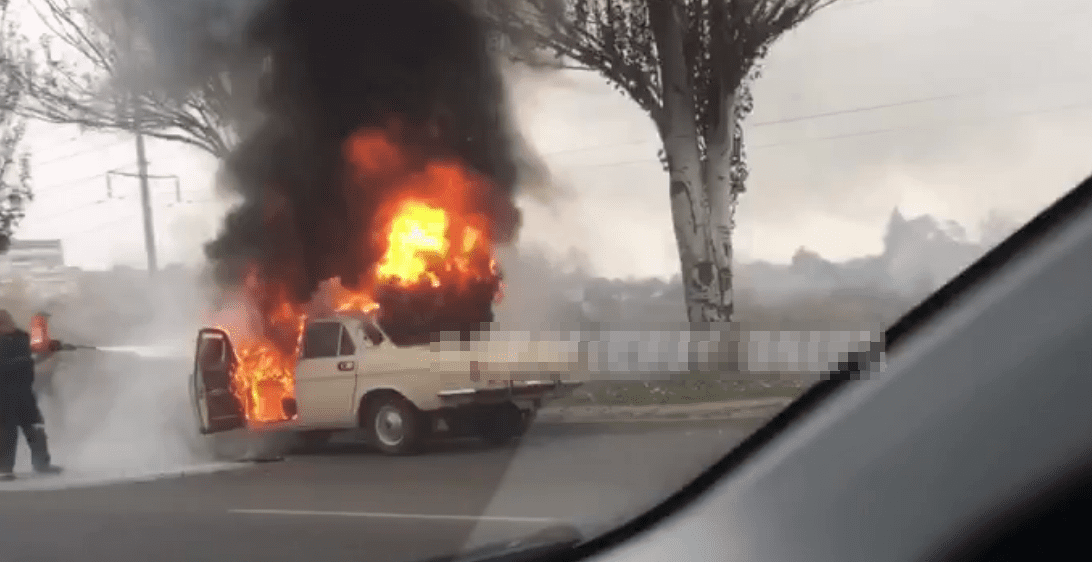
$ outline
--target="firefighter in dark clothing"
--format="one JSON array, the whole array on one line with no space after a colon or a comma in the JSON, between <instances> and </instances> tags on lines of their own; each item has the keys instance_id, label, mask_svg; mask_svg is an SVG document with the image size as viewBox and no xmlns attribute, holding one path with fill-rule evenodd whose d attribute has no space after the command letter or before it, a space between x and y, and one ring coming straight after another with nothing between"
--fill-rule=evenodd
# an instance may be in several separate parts
<instances>
[{"instance_id":1,"label":"firefighter in dark clothing","mask_svg":"<svg viewBox=\"0 0 1092 562\"><path fill-rule=\"evenodd\" d=\"M51 463L43 420L33 389L35 370L35 359L31 348L30 335L17 327L8 311L0 309L0 481L13 479L18 433L21 428L31 451L32 465L37 473L59 473L61 469ZM50 352L56 351L57 345L49 345Z\"/></svg>"}]
</instances>

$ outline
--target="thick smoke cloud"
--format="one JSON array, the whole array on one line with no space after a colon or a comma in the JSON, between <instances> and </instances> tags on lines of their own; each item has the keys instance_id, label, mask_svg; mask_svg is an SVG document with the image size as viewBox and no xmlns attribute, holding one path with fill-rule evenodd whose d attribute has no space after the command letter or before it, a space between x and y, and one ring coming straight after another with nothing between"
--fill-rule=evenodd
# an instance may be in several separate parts
<instances>
[{"instance_id":1,"label":"thick smoke cloud","mask_svg":"<svg viewBox=\"0 0 1092 562\"><path fill-rule=\"evenodd\" d=\"M262 286L267 316L274 304L288 300L300 304L309 302L324 281L337 278L349 289L360 289L385 248L373 240L392 189L402 184L373 175L362 180L345 152L353 137L367 131L398 147L403 172L417 172L430 162L457 162L483 177L489 189L474 189L458 212L486 217L488 238L499 244L514 241L521 221L514 199L517 185L541 187L549 184L545 167L516 131L510 116L502 73L490 49L488 34L464 0L170 0L98 0L100 7L128 10L126 21L138 21L155 71L122 74L139 86L186 94L210 79L229 79L234 98L226 105L243 138L224 162L220 183L242 196L243 202L229 214L218 237L205 247L216 278L224 287L238 287L254 273ZM148 61L120 67L148 70ZM489 308L489 299L473 297L479 307ZM491 321L491 311L476 320Z\"/></svg>"},{"instance_id":2,"label":"thick smoke cloud","mask_svg":"<svg viewBox=\"0 0 1092 562\"><path fill-rule=\"evenodd\" d=\"M280 0L269 3L248 28L248 42L268 55L259 107L267 118L227 159L226 169L245 202L227 217L223 232L205 248L221 283L238 286L255 272L263 288L265 318L281 302L307 303L323 281L338 278L347 289L366 289L370 273L386 249L383 240L375 240L387 217L380 213L408 174L425 171L426 164L442 161L460 162L483 176L460 204L460 215L487 217L488 237L498 244L513 240L521 219L513 200L520 173L520 144L509 123L503 79L488 49L487 34L468 10L450 0L350 1L313 3L300 0ZM439 296L462 325L492 321L490 294L468 296L472 302L455 303L450 294ZM366 155L349 158L346 153L363 144ZM443 319L432 330L452 329ZM478 310L478 316L465 316L467 308Z\"/></svg>"},{"instance_id":3,"label":"thick smoke cloud","mask_svg":"<svg viewBox=\"0 0 1092 562\"><path fill-rule=\"evenodd\" d=\"M226 220L224 233L208 247L208 256L219 265L220 278L226 283L239 283L250 261L259 261L263 276L295 269L286 280L295 299L304 301L322 280L337 277L350 286L379 255L342 255L347 240L368 240L382 192L364 193L359 201L346 201L343 147L353 133L366 128L385 128L396 118L404 125L398 142L422 159L454 155L490 178L497 188L474 203L476 210L492 218L492 239L503 242L513 239L520 217L512 201L519 170L515 139L509 128L502 79L487 49L486 35L469 13L448 0L313 2L288 0L272 2L250 28L252 41L268 50L270 73L261 106L267 114L266 122L230 156L227 167L246 202Z\"/></svg>"}]
</instances>

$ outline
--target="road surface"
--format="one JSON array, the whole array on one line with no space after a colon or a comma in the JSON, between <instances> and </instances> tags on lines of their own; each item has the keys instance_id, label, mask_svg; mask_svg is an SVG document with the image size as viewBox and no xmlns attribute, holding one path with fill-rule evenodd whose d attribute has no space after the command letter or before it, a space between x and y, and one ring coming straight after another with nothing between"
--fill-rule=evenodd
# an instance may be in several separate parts
<instances>
[{"instance_id":1,"label":"road surface","mask_svg":"<svg viewBox=\"0 0 1092 562\"><path fill-rule=\"evenodd\" d=\"M233 561L407 561L459 551L476 544L519 537L562 521L575 521L602 531L640 512L679 487L746 436L748 429L735 425L677 423L654 425L536 425L519 446L495 450L473 442L441 444L424 456L397 458L380 456L363 445L350 442L333 443L319 451L289 455L281 462L234 464L209 473L106 485L68 474L58 477L31 477L0 485L0 559L6 562L88 560ZM45 486L61 489L33 490Z\"/></svg>"}]
</instances>

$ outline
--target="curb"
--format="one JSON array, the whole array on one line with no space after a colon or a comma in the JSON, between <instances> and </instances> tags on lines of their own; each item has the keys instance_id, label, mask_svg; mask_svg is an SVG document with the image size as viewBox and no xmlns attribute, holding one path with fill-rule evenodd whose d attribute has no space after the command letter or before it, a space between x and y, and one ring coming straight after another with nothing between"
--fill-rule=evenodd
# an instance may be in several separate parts
<instances>
[{"instance_id":1,"label":"curb","mask_svg":"<svg viewBox=\"0 0 1092 562\"><path fill-rule=\"evenodd\" d=\"M784 405L744 408L696 414L663 415L571 415L548 413L544 415L540 413L535 420L535 424L599 424L622 423L632 424L647 423L678 423L683 422L742 421L771 418L783 409Z\"/></svg>"},{"instance_id":2,"label":"curb","mask_svg":"<svg viewBox=\"0 0 1092 562\"><path fill-rule=\"evenodd\" d=\"M640 424L672 424L692 422L740 421L747 418L734 418L720 416L722 417L688 418L642 418L636 419L602 418L562 419L546 419L540 420L536 419L536 424L541 425L596 425L619 424L639 425Z\"/></svg>"},{"instance_id":3,"label":"curb","mask_svg":"<svg viewBox=\"0 0 1092 562\"><path fill-rule=\"evenodd\" d=\"M794 398L778 397L684 404L670 404L639 406L618 405L614 406L597 406L591 405L556 407L548 407L539 411L535 421L542 423L604 423L619 422L632 423L645 421L662 423L667 422L687 421L759 419L773 416L792 402Z\"/></svg>"}]
</instances>

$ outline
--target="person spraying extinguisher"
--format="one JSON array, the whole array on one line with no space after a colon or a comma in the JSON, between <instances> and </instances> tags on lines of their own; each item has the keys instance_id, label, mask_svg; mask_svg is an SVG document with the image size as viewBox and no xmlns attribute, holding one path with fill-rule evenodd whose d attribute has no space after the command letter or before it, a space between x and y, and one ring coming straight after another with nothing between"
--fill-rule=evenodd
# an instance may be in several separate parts
<instances>
[{"instance_id":1,"label":"person spraying extinguisher","mask_svg":"<svg viewBox=\"0 0 1092 562\"><path fill-rule=\"evenodd\" d=\"M32 335L18 328L8 310L0 310L0 482L15 479L14 470L18 433L22 431L31 450L32 464L35 471L41 473L59 473L62 469L51 462L42 414L39 409L33 387L36 363L63 348L63 343L48 338L48 325L43 323L44 319L32 321L31 331L36 333ZM42 350L36 353L35 348Z\"/></svg>"}]
</instances>

